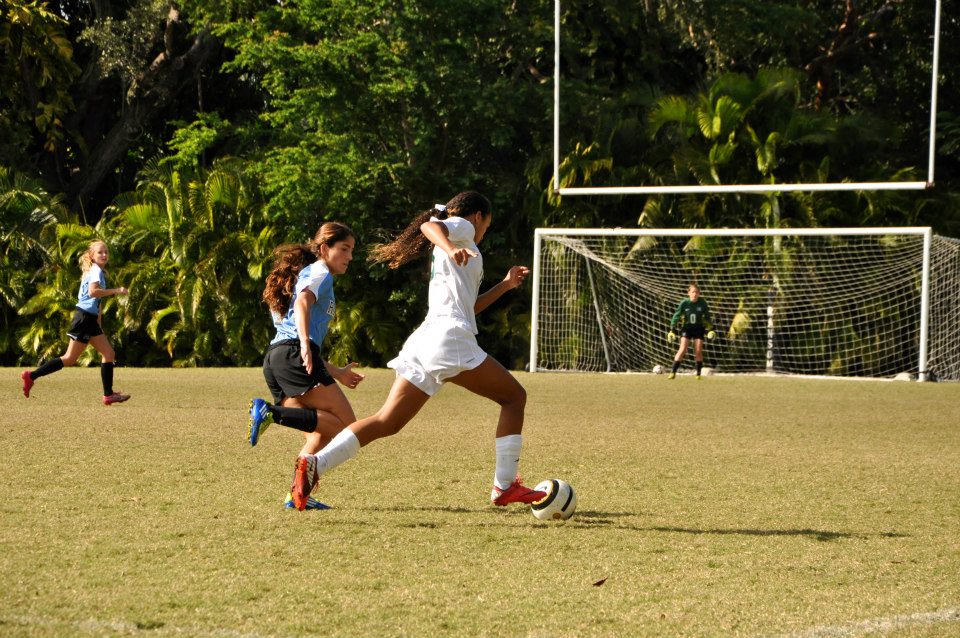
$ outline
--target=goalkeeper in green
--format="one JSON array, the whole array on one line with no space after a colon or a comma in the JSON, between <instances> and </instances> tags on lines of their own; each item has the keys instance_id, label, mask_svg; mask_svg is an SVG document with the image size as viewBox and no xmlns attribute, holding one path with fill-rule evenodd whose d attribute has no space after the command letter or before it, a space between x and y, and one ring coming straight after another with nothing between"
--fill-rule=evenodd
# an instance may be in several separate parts
<instances>
[{"instance_id":1,"label":"goalkeeper in green","mask_svg":"<svg viewBox=\"0 0 960 638\"><path fill-rule=\"evenodd\" d=\"M676 327L680 324L680 341L678 350L675 356L669 379L674 379L692 339L694 345L696 366L696 379L700 380L703 363L703 347L704 337L712 340L715 336L706 301L700 297L700 290L696 283L691 283L688 289L688 298L681 301L671 320L670 330L667 336L668 342L672 343L677 340Z\"/></svg>"}]
</instances>

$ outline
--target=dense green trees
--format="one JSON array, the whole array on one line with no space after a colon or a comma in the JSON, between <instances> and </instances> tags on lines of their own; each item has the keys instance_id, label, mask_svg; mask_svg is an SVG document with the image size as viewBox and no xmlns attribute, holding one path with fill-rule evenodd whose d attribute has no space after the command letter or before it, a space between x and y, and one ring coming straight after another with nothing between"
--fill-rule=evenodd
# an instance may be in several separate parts
<instances>
[{"instance_id":1,"label":"dense green trees","mask_svg":"<svg viewBox=\"0 0 960 638\"><path fill-rule=\"evenodd\" d=\"M497 218L484 250L491 281L512 263L530 261L532 228L541 225L737 226L930 224L949 234L960 234L956 176L960 172L957 83L943 73L937 188L923 193L799 193L764 196L558 198L551 193L553 3L542 0L295 1L0 0L0 256L3 329L0 362L31 361L59 350L79 275L78 252L94 234L108 239L113 253L111 276L134 290L128 299L112 300L107 319L126 362L186 365L255 363L270 331L259 295L275 244L306 239L325 218L346 221L361 235L361 250L399 228L418 210L468 187L491 194ZM870 1L664 0L587 0L563 5L562 184L652 184L924 179L933 2ZM424 272L416 267L394 272L358 261L338 283L340 311L330 344L335 357L383 364L423 312ZM485 313L485 345L511 367L524 365L529 318L529 298L518 293ZM941 67L956 61L958 22L945 15Z\"/></svg>"},{"instance_id":2,"label":"dense green trees","mask_svg":"<svg viewBox=\"0 0 960 638\"><path fill-rule=\"evenodd\" d=\"M902 3L897 1L772 3L750 0L694 2L652 2L645 17L625 10L638 25L645 20L644 39L615 38L645 60L656 59L648 53L664 30L677 40L675 61L691 55L705 70L679 87L660 80L645 95L636 93L643 80L637 72L604 70L602 92L594 80L604 55L586 57L587 67L577 61L566 65L568 102L576 115L561 123L566 145L561 178L565 186L663 184L923 180L926 176L934 2ZM766 224L758 208L791 203L798 208L785 216L794 224L836 225L926 223L948 232L956 229L956 153L951 150L956 134L952 127L939 133L938 187L921 194L795 195L778 202L770 198L726 196L669 197L575 202L581 220L603 215L605 223L709 226ZM617 3L590 10L587 17L602 16L588 40L610 42L610 25L624 26L624 9ZM941 62L957 58L957 19L947 17L942 26ZM949 110L958 88L943 74L940 84L941 121L949 125L956 118ZM583 41L584 20L565 32L578 43ZM712 139L706 120L725 128ZM766 83L770 90L757 92Z\"/></svg>"}]
</instances>

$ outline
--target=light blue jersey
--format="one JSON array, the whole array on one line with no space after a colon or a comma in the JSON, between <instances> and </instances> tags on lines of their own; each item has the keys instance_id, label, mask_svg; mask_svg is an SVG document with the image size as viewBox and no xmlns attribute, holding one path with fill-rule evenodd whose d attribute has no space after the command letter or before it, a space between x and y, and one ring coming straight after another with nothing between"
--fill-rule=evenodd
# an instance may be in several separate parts
<instances>
[{"instance_id":1,"label":"light blue jersey","mask_svg":"<svg viewBox=\"0 0 960 638\"><path fill-rule=\"evenodd\" d=\"M90 284L97 281L101 289L106 289L106 284L105 273L95 262L84 274L82 278L78 294L78 301L76 307L79 309L92 314L99 314L99 309L100 299L90 296Z\"/></svg>"},{"instance_id":2,"label":"light blue jersey","mask_svg":"<svg viewBox=\"0 0 960 638\"><path fill-rule=\"evenodd\" d=\"M335 314L335 299L333 287L333 276L323 261L319 260L301 269L286 315L281 317L277 312L272 314L277 333L271 343L299 338L295 322L294 305L297 298L304 290L308 290L314 294L316 300L310 310L309 325L310 340L321 347L328 330L329 324Z\"/></svg>"}]
</instances>

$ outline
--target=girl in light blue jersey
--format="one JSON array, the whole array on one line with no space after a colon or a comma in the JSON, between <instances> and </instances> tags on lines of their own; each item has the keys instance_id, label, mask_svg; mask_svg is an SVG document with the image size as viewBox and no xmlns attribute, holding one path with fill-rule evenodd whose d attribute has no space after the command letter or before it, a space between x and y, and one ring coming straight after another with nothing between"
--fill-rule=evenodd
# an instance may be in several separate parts
<instances>
[{"instance_id":1,"label":"girl in light blue jersey","mask_svg":"<svg viewBox=\"0 0 960 638\"><path fill-rule=\"evenodd\" d=\"M273 399L272 403L260 398L252 399L250 406L250 444L255 446L271 422L304 431L306 438L300 454L313 454L356 418L348 400L335 381L351 389L355 388L365 377L353 369L357 364L352 362L342 369L321 358L321 349L331 321L335 315L334 277L345 273L351 260L355 246L355 236L347 226L333 221L322 225L311 242L305 245L283 245L276 249L274 267L267 279L263 297L271 312L276 333L264 356L263 373ZM314 501L309 509L325 509L321 503ZM293 507L289 495L285 505Z\"/></svg>"},{"instance_id":2,"label":"girl in light blue jersey","mask_svg":"<svg viewBox=\"0 0 960 638\"><path fill-rule=\"evenodd\" d=\"M505 293L521 285L530 270L524 266L512 266L502 280L481 294L479 290L483 276L483 261L478 247L492 221L491 203L480 193L469 191L457 195L445 205L438 205L415 218L395 240L373 250L372 259L396 268L430 251L432 257L428 308L425 320L406 341L397 357L387 364L396 371L396 378L383 407L374 415L352 424L343 430L321 452L299 456L292 493L294 505L301 510L309 506L311 492L321 474L357 455L361 447L375 440L398 433L447 381L500 404L500 413L495 436L495 470L490 498L493 505L502 506L512 503L530 503L545 497L546 493L523 486L517 472L521 448L526 392L513 375L480 348L476 340L477 329L476 314L489 306Z\"/></svg>"},{"instance_id":3,"label":"girl in light blue jersey","mask_svg":"<svg viewBox=\"0 0 960 638\"><path fill-rule=\"evenodd\" d=\"M67 366L73 366L88 344L94 347L102 356L101 377L103 388L103 402L106 406L127 401L131 396L113 389L115 353L102 328L102 310L101 299L108 296L129 294L126 288L107 288L105 267L109 259L109 249L103 241L95 240L89 244L87 251L81 257L82 277L74 316L67 334L70 339L67 350L61 357L49 360L33 371L24 370L21 374L24 396L29 398L31 389L36 379L58 371Z\"/></svg>"}]
</instances>

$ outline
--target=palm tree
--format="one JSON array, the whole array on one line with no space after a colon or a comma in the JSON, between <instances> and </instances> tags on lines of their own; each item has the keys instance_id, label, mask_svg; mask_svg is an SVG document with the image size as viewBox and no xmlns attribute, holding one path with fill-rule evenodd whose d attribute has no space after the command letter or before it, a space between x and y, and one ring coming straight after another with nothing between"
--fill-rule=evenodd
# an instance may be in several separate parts
<instances>
[{"instance_id":1,"label":"palm tree","mask_svg":"<svg viewBox=\"0 0 960 638\"><path fill-rule=\"evenodd\" d=\"M58 223L69 223L72 217L60 196L50 194L40 182L0 166L0 296L5 329L0 336L0 354L12 362L20 358L14 338L24 320L17 317L33 313L29 309L36 306L32 300L36 293L38 285L43 288L45 275L53 264L58 262L58 244L55 231ZM32 334L26 350L32 356L45 353L56 346L62 345L62 328L64 324L58 312L52 311L43 314L28 331Z\"/></svg>"},{"instance_id":2,"label":"palm tree","mask_svg":"<svg viewBox=\"0 0 960 638\"><path fill-rule=\"evenodd\" d=\"M153 163L142 174L138 190L119 198L108 211L113 229L131 257L119 270L132 291L124 318L129 329L144 328L152 341L161 346L175 365L193 365L228 362L249 364L255 362L268 338L269 323L264 320L265 313L259 301L262 275L275 242L274 231L267 226L253 192L243 179L241 166L224 161L198 176Z\"/></svg>"},{"instance_id":3,"label":"palm tree","mask_svg":"<svg viewBox=\"0 0 960 638\"><path fill-rule=\"evenodd\" d=\"M803 109L801 102L801 74L790 69L764 69L753 78L734 73L722 74L706 91L690 97L666 96L658 100L649 116L649 133L654 142L671 148L668 166L658 171L664 183L684 184L693 182L702 185L797 182L829 165L825 160L839 125L831 116ZM789 208L781 196L769 194L762 205L756 205L756 196L726 196L708 195L700 197L658 198L658 214L662 218L667 206L676 207L674 214L682 225L699 227L724 226L779 227L785 215L797 214L808 224L809 207ZM811 159L812 152L821 155L815 160Z\"/></svg>"},{"instance_id":4,"label":"palm tree","mask_svg":"<svg viewBox=\"0 0 960 638\"><path fill-rule=\"evenodd\" d=\"M77 290L81 276L80 257L86 250L91 240L101 236L96 228L72 222L62 222L53 226L53 239L47 243L47 259L37 274L36 286L32 296L20 307L19 313L25 316L32 315L31 323L18 332L18 341L22 351L34 354L37 360L58 356L65 346L65 334L68 328L72 309L77 302ZM87 348L78 360L78 365L86 365L95 360L95 351ZM105 311L117 301L109 297L104 303Z\"/></svg>"}]
</instances>

